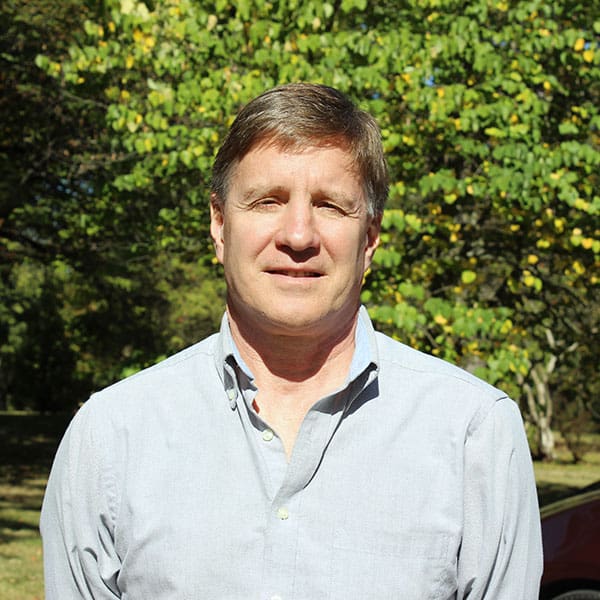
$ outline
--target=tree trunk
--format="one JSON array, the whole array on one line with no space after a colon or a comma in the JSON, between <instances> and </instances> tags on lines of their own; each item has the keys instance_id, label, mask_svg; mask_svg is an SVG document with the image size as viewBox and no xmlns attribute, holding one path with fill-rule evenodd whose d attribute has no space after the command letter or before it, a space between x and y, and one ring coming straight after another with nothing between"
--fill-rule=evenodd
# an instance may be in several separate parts
<instances>
[{"instance_id":1,"label":"tree trunk","mask_svg":"<svg viewBox=\"0 0 600 600\"><path fill-rule=\"evenodd\" d=\"M549 377L556 365L556 356L551 356L546 365L537 364L531 369L530 376L533 383L533 387L520 375L519 380L526 395L528 412L537 432L537 448L535 454L536 459L547 461L555 460L555 442L553 432L551 428L553 413L553 399L551 395L549 384Z\"/></svg>"}]
</instances>

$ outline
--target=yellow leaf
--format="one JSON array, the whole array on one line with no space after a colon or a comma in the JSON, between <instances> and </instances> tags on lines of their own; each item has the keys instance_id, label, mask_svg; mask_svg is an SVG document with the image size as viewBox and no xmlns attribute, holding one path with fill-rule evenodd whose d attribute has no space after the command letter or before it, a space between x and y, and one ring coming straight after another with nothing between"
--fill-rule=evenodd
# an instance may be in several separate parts
<instances>
[{"instance_id":1,"label":"yellow leaf","mask_svg":"<svg viewBox=\"0 0 600 600\"><path fill-rule=\"evenodd\" d=\"M532 265L538 264L539 258L538 256L533 254L529 254L527 258L528 263Z\"/></svg>"},{"instance_id":2,"label":"yellow leaf","mask_svg":"<svg viewBox=\"0 0 600 600\"><path fill-rule=\"evenodd\" d=\"M216 15L212 14L208 16L207 23L207 30L210 31L217 25L218 20Z\"/></svg>"},{"instance_id":3,"label":"yellow leaf","mask_svg":"<svg viewBox=\"0 0 600 600\"><path fill-rule=\"evenodd\" d=\"M575 51L579 52L583 50L585 45L585 40L582 38L578 38L573 46Z\"/></svg>"},{"instance_id":4,"label":"yellow leaf","mask_svg":"<svg viewBox=\"0 0 600 600\"><path fill-rule=\"evenodd\" d=\"M146 36L144 40L144 43L143 48L144 52L148 52L154 47L156 42L154 38L151 36Z\"/></svg>"},{"instance_id":5,"label":"yellow leaf","mask_svg":"<svg viewBox=\"0 0 600 600\"><path fill-rule=\"evenodd\" d=\"M591 249L593 246L594 240L591 238L584 238L581 242L582 247L585 249Z\"/></svg>"},{"instance_id":6,"label":"yellow leaf","mask_svg":"<svg viewBox=\"0 0 600 600\"><path fill-rule=\"evenodd\" d=\"M585 62L592 63L594 60L594 51L590 49L589 49L583 52L583 58Z\"/></svg>"},{"instance_id":7,"label":"yellow leaf","mask_svg":"<svg viewBox=\"0 0 600 600\"><path fill-rule=\"evenodd\" d=\"M439 314L438 314L434 316L434 322L437 324L442 326L447 324L448 321L447 320L443 315Z\"/></svg>"},{"instance_id":8,"label":"yellow leaf","mask_svg":"<svg viewBox=\"0 0 600 600\"><path fill-rule=\"evenodd\" d=\"M135 7L135 4L133 0L121 0L121 13L126 14L130 14L134 11Z\"/></svg>"}]
</instances>

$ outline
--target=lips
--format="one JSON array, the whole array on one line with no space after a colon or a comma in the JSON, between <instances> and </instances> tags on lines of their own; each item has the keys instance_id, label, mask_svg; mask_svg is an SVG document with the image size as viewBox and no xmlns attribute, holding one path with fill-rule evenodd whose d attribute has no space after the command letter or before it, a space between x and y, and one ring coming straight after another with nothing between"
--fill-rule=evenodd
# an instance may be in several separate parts
<instances>
[{"instance_id":1,"label":"lips","mask_svg":"<svg viewBox=\"0 0 600 600\"><path fill-rule=\"evenodd\" d=\"M266 271L270 274L279 275L295 278L317 278L322 276L323 274L315 271L301 270L292 270L276 269Z\"/></svg>"}]
</instances>

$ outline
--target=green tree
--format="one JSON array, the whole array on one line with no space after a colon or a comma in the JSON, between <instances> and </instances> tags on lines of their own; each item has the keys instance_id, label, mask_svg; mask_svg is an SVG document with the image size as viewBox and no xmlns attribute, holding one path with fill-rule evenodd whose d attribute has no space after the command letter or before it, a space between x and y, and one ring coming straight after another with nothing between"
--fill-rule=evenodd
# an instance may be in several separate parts
<instances>
[{"instance_id":1,"label":"green tree","mask_svg":"<svg viewBox=\"0 0 600 600\"><path fill-rule=\"evenodd\" d=\"M400 60L404 68L395 81L393 96L404 126L396 131L389 127L391 162L399 176L392 199L403 212L389 251L398 268L378 274L375 318L389 317L389 306L397 306L397 282L408 281L416 284L420 297L408 296L408 302L419 306L415 314L430 314L426 322L418 323L424 348L467 365L482 351L485 363L476 370L491 382L498 381L518 398L539 432L537 451L542 457L552 457L553 393L565 384L576 385L590 404L594 396L573 367L572 357L575 351L591 385L596 378L598 315L599 208L598 185L598 103L600 88L598 46L599 23L593 9L575 2L554 6L543 2L471 2L457 16L455 3L432 3L419 14L426 29L410 28L415 51ZM465 345L464 311L489 310L487 324Z\"/></svg>"},{"instance_id":2,"label":"green tree","mask_svg":"<svg viewBox=\"0 0 600 600\"><path fill-rule=\"evenodd\" d=\"M177 300L179 291L189 294L193 326L208 327L217 312L211 299L222 297L210 269L207 204L210 168L217 148L238 107L268 87L290 81L307 80L334 85L353 97L380 122L392 176L390 207L384 221L383 242L363 295L378 326L419 348L460 363L511 391L540 433L537 452L552 456L551 422L553 398L571 387L591 407L596 376L599 232L598 162L600 24L593 3L485 0L444 0L384 2L368 7L364 0L285 2L259 0L228 2L106 0L84 25L85 33L61 60L49 53L39 56L36 63L55 79L62 94L94 109L93 152L82 152L84 168L67 181L88 199L83 226L78 211L67 212L60 235L77 248L81 240L107 248L102 267L130 265L137 257L144 266L161 264L164 274L153 280L156 297L139 299L158 314L170 348L194 338L183 324L191 313ZM118 281L137 282L128 267ZM143 350L135 364L142 364L153 352ZM115 231L126 223L124 237Z\"/></svg>"},{"instance_id":3,"label":"green tree","mask_svg":"<svg viewBox=\"0 0 600 600\"><path fill-rule=\"evenodd\" d=\"M1 5L2 79L0 169L0 313L3 319L0 328L0 391L3 405L44 409L67 408L85 399L90 390L107 384L128 372L153 361L163 351L165 334L162 327L166 302L156 290L158 275L152 268L157 246L157 225L148 215L156 198L126 192L114 193L111 182L128 157L115 154L105 119L107 104L102 97L102 81L91 82L84 96L74 94L56 77L61 71L59 60L68 58L68 47L83 42L85 18L102 13L103 7L93 3L14 0ZM53 56L46 73L34 64L40 51Z\"/></svg>"}]
</instances>

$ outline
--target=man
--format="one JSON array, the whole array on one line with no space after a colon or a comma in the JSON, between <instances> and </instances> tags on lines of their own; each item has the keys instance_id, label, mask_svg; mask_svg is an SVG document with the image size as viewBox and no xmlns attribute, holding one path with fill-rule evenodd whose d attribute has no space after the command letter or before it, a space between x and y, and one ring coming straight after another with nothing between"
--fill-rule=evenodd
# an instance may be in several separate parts
<instances>
[{"instance_id":1,"label":"man","mask_svg":"<svg viewBox=\"0 0 600 600\"><path fill-rule=\"evenodd\" d=\"M266 92L241 111L215 161L211 202L211 234L227 280L227 310L219 333L149 369L96 394L78 413L59 447L41 514L48 600L73 598L318 600L323 599L536 599L541 569L539 519L531 462L518 409L504 394L454 366L415 351L375 332L359 299L361 283L378 244L381 218L387 191L387 175L377 124L340 93L322 85L292 84Z\"/></svg>"}]
</instances>

